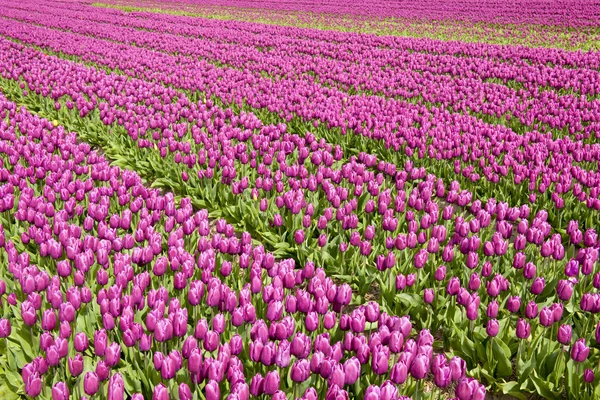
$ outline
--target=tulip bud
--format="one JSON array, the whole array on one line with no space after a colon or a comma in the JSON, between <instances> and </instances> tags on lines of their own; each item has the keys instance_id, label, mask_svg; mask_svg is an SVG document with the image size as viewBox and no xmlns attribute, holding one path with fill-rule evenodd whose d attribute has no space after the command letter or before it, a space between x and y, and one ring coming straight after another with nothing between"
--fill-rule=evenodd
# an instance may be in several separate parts
<instances>
[{"instance_id":1,"label":"tulip bud","mask_svg":"<svg viewBox=\"0 0 600 400\"><path fill-rule=\"evenodd\" d=\"M492 319L488 321L486 328L486 332L490 337L494 337L498 334L499 330L499 324L497 320L496 319Z\"/></svg>"},{"instance_id":2,"label":"tulip bud","mask_svg":"<svg viewBox=\"0 0 600 400\"><path fill-rule=\"evenodd\" d=\"M108 389L107 400L124 400L124 382L122 377L120 373L116 373L112 375L108 384Z\"/></svg>"},{"instance_id":3,"label":"tulip bud","mask_svg":"<svg viewBox=\"0 0 600 400\"><path fill-rule=\"evenodd\" d=\"M307 359L300 359L295 362L292 366L291 375L292 380L297 383L301 383L307 380L310 374L310 365Z\"/></svg>"},{"instance_id":4,"label":"tulip bud","mask_svg":"<svg viewBox=\"0 0 600 400\"><path fill-rule=\"evenodd\" d=\"M507 302L507 309L512 313L516 313L519 311L521 304L521 300L519 296L510 296Z\"/></svg>"},{"instance_id":5,"label":"tulip bud","mask_svg":"<svg viewBox=\"0 0 600 400\"><path fill-rule=\"evenodd\" d=\"M466 371L467 366L465 361L459 357L454 356L450 361L449 365L451 372L451 377L452 381L457 381L465 377Z\"/></svg>"},{"instance_id":6,"label":"tulip bud","mask_svg":"<svg viewBox=\"0 0 600 400\"><path fill-rule=\"evenodd\" d=\"M84 390L87 395L92 396L98 392L99 386L100 381L97 374L93 371L89 371L85 374L84 379Z\"/></svg>"},{"instance_id":7,"label":"tulip bud","mask_svg":"<svg viewBox=\"0 0 600 400\"><path fill-rule=\"evenodd\" d=\"M206 394L206 400L220 400L220 395L221 397L219 386L217 382L213 380L211 380L206 384L205 388Z\"/></svg>"},{"instance_id":8,"label":"tulip bud","mask_svg":"<svg viewBox=\"0 0 600 400\"><path fill-rule=\"evenodd\" d=\"M276 370L274 371L269 371L266 375L264 381L264 393L268 395L272 395L279 390L280 383L280 379L279 374Z\"/></svg>"},{"instance_id":9,"label":"tulip bud","mask_svg":"<svg viewBox=\"0 0 600 400\"><path fill-rule=\"evenodd\" d=\"M585 382L590 383L594 382L595 378L595 376L593 370L589 369L586 369L584 372L584 378Z\"/></svg>"},{"instance_id":10,"label":"tulip bud","mask_svg":"<svg viewBox=\"0 0 600 400\"><path fill-rule=\"evenodd\" d=\"M564 324L559 327L557 335L557 339L560 343L565 345L570 343L571 342L572 334L572 329L571 325L568 325Z\"/></svg>"},{"instance_id":11,"label":"tulip bud","mask_svg":"<svg viewBox=\"0 0 600 400\"><path fill-rule=\"evenodd\" d=\"M53 386L52 391L52 399L55 400L69 400L69 389L65 382L58 382Z\"/></svg>"},{"instance_id":12,"label":"tulip bud","mask_svg":"<svg viewBox=\"0 0 600 400\"><path fill-rule=\"evenodd\" d=\"M424 290L424 299L425 303L429 304L433 303L434 299L434 290L430 288Z\"/></svg>"},{"instance_id":13,"label":"tulip bud","mask_svg":"<svg viewBox=\"0 0 600 400\"><path fill-rule=\"evenodd\" d=\"M527 305L525 311L525 316L529 319L533 319L537 317L539 311L538 306L538 304L534 301L530 301Z\"/></svg>"},{"instance_id":14,"label":"tulip bud","mask_svg":"<svg viewBox=\"0 0 600 400\"><path fill-rule=\"evenodd\" d=\"M153 393L152 400L168 400L170 399L169 392L166 386L162 383L160 383L154 387Z\"/></svg>"},{"instance_id":15,"label":"tulip bud","mask_svg":"<svg viewBox=\"0 0 600 400\"><path fill-rule=\"evenodd\" d=\"M412 363L410 370L411 375L416 379L422 379L426 376L429 371L430 365L430 359L424 354L417 354Z\"/></svg>"},{"instance_id":16,"label":"tulip bud","mask_svg":"<svg viewBox=\"0 0 600 400\"><path fill-rule=\"evenodd\" d=\"M76 354L74 358L69 358L68 360L68 364L69 370L72 376L78 376L82 373L83 369L83 359L82 355L78 353L79 354Z\"/></svg>"},{"instance_id":17,"label":"tulip bud","mask_svg":"<svg viewBox=\"0 0 600 400\"><path fill-rule=\"evenodd\" d=\"M531 330L530 324L524 319L521 319L517 322L516 327L516 334L519 339L526 339L529 337Z\"/></svg>"},{"instance_id":18,"label":"tulip bud","mask_svg":"<svg viewBox=\"0 0 600 400\"><path fill-rule=\"evenodd\" d=\"M573 293L573 283L567 280L561 280L558 282L557 289L557 293L560 300L565 301L569 301Z\"/></svg>"},{"instance_id":19,"label":"tulip bud","mask_svg":"<svg viewBox=\"0 0 600 400\"><path fill-rule=\"evenodd\" d=\"M7 319L0 319L0 338L6 338L10 336L12 330L10 321Z\"/></svg>"},{"instance_id":20,"label":"tulip bud","mask_svg":"<svg viewBox=\"0 0 600 400\"><path fill-rule=\"evenodd\" d=\"M582 362L586 360L590 352L590 348L587 346L584 338L579 338L572 347L571 351L571 355L572 359L576 362Z\"/></svg>"}]
</instances>

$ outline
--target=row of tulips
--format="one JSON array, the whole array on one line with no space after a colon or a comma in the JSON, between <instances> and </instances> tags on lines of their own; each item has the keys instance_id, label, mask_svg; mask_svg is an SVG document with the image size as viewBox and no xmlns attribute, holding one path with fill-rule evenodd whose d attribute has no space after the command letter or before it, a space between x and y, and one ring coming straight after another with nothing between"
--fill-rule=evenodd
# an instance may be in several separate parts
<instances>
[{"instance_id":1,"label":"row of tulips","mask_svg":"<svg viewBox=\"0 0 600 400\"><path fill-rule=\"evenodd\" d=\"M201 7L217 9L222 7L230 9L238 15L251 12L255 9L265 12L313 13L323 19L334 17L337 13L354 17L358 20L373 17L379 18L387 22L396 19L417 19L426 21L431 24L441 21L454 20L474 22L502 23L520 25L534 24L580 28L594 26L598 20L597 4L591 2L579 2L571 0L554 5L528 0L520 0L512 3L490 2L483 4L470 0L446 0L434 4L428 3L424 4L416 1L402 1L362 3L357 1L345 2L331 0L318 2L312 1L299 3L270 1L264 2L258 7L255 1L240 0L212 1L188 0L163 3L153 3L118 1L111 2L118 4L134 4L150 6L155 5L167 10L193 10Z\"/></svg>"},{"instance_id":2,"label":"row of tulips","mask_svg":"<svg viewBox=\"0 0 600 400\"><path fill-rule=\"evenodd\" d=\"M423 106L416 106L390 99L383 108L372 101L379 96L348 96L345 92L324 87L296 77L278 81L277 87L272 87L272 81L260 77L261 70L244 86L239 85L246 73L232 69L222 75L228 79L219 79L220 74L209 64L208 73L199 69L194 59L187 59L188 65L182 67L182 57L160 56L141 49L126 47L130 55L123 54L123 46L90 38L82 53L80 45L74 48L69 43L88 39L41 28L18 32L18 22L15 27L7 26L8 34L38 45L50 45L54 50L76 55L92 61L98 61L107 58L98 54L114 54L113 59L103 64L126 71L129 75L162 80L177 87L201 91L218 97L218 101L246 103L255 107L268 107L263 113L247 106L246 111L256 111L264 121L270 111L275 111L289 120L295 115L324 123L331 127L354 130L358 137L345 136L347 147L363 142L364 135L378 140L365 142L361 147L398 164L403 158L410 157L420 166L425 166L438 176L455 175L466 188L477 190L482 197L509 198L517 203L530 201L536 209L563 208L561 216L550 215L551 222L563 230L569 219L580 219L585 226L593 227L591 216L600 205L598 197L598 178L593 169L598 160L598 147L568 138L552 139L551 135L537 131L527 132L523 137L506 127L489 125L475 118L439 109L433 114ZM162 41L162 35L155 34L160 40L151 40L147 31L109 29L106 23L99 24L99 31L88 22L45 22L49 25L78 27L91 34L119 38L129 44L127 37L134 35L133 43L141 43L171 52L188 52L184 41L178 39L172 42ZM314 110L323 100L333 107L338 107L341 111L324 114ZM319 126L318 133L333 142L338 134ZM406 121L389 124L383 120L400 113L405 116ZM581 111L557 111L559 115L571 115L573 121L581 119ZM41 14L37 17L28 15L26 19L41 23L49 18ZM403 156L380 147L378 141L384 141L387 149L404 150ZM457 144L446 141L449 130L457 136ZM580 108L576 101L562 99L561 103ZM581 110L589 116L594 103L590 103ZM535 106L541 110L554 109L542 102ZM372 108L368 113L355 113L358 108ZM300 122L299 130L309 129L309 124ZM300 92L312 93L310 97L297 97ZM300 89L300 80L312 86ZM329 99L333 97L342 99L334 105ZM296 98L297 102L281 101L290 97ZM206 75L207 79L199 82L198 75ZM289 95L282 92L296 86ZM392 132L398 126L403 135ZM498 182L506 182L509 187L498 186ZM551 152L540 150L541 146L552 149ZM436 159L432 166L427 157ZM319 92L324 98L319 99L314 96ZM584 129L593 129L593 122ZM576 207L564 207L574 202ZM189 97L194 97L194 92L188 92ZM262 81L268 88L257 84ZM140 129L153 129L151 125ZM564 123L570 119L560 118Z\"/></svg>"},{"instance_id":3,"label":"row of tulips","mask_svg":"<svg viewBox=\"0 0 600 400\"><path fill-rule=\"evenodd\" d=\"M598 91L598 72L588 68L590 59L574 68L548 64L548 60L532 59L526 55L515 57L481 54L456 58L448 44L433 53L419 47L419 41L405 41L363 36L353 37L351 41L340 40L335 34L314 35L305 31L287 30L276 36L270 34L273 28L261 29L253 25L236 23L198 23L199 19L191 19L163 16L147 19L144 14L125 14L118 12L92 12L84 6L66 4L59 7L41 3L32 14L26 4L16 5L6 1L5 17L11 18L83 34L92 34L118 42L126 41L142 47L151 47L157 50L192 56L255 73L257 68L273 77L304 75L309 72L323 84L380 94L386 97L416 97L414 86L422 85L433 94L424 94L425 101L440 103L444 101L455 108L482 106L481 101L462 102L467 89L485 92L491 102L528 103L547 101L557 110L531 110L526 114L523 109L512 109L517 119L527 116L537 122L551 122L548 118L588 107L587 98L570 97L566 94L582 94L593 97ZM448 85L460 98L443 97L445 93L434 87L430 87L432 76L422 74L428 72ZM497 82L524 90L495 93L489 88L499 90L502 85L490 86L489 82ZM490 107L507 107L493 109L490 115L511 111L509 105L489 104ZM574 61L576 53L564 52L561 56ZM186 40L175 42L171 41L172 36L184 36ZM558 121L554 128L567 126L568 121ZM119 25L116 30L105 29L107 25ZM539 98L539 91L545 90L545 99ZM562 102L555 97L558 93L565 97ZM473 87L461 89L460 82ZM393 81L396 87L381 85ZM575 126L574 132L582 132L582 127ZM164 42L160 43L155 34L160 34ZM150 34L143 36L137 30L142 30ZM584 104L570 104L584 100Z\"/></svg>"},{"instance_id":4,"label":"row of tulips","mask_svg":"<svg viewBox=\"0 0 600 400\"><path fill-rule=\"evenodd\" d=\"M402 393L422 395L422 381L432 375L435 385L444 390L454 382L458 399L484 399L486 389L476 381L465 377L466 365L462 359L434 353L434 337L424 329L413 339L411 319L383 313L375 302L357 306L350 313L345 311L352 301L352 292L348 284L337 284L311 262L298 269L293 260L277 260L245 232L240 235L222 219L211 226L206 210L194 211L189 200L146 188L137 173L113 167L100 155L61 126L17 108L16 104L0 97L0 143L2 207L1 254L6 266L0 282L3 317L0 322L4 384L18 394L62 400L74 395L117 400L126 398L182 399L240 399L265 395L280 399L292 394L304 399L356 397L398 399Z\"/></svg>"},{"instance_id":5,"label":"row of tulips","mask_svg":"<svg viewBox=\"0 0 600 400\"><path fill-rule=\"evenodd\" d=\"M596 50L598 34L595 28L590 26L584 27L569 18L576 14L570 13L562 17L558 25L548 24L547 18L541 25L530 19L520 24L514 24L514 17L507 23L479 15L474 17L481 8L480 3L474 9L471 4L467 6L471 14L468 18L437 18L433 20L423 15L414 15L399 17L369 15L357 15L337 12L315 13L314 9L320 5L312 3L311 11L259 7L245 8L224 7L220 5L213 5L184 2L167 2L124 0L112 0L92 3L96 7L121 9L127 12L144 12L163 13L229 21L241 21L271 25L381 35L426 38L437 40L535 47L548 47L575 50ZM527 10L541 3L522 5ZM411 4L409 12L416 10L415 4ZM535 18L540 15L536 9ZM518 18L524 17L520 12Z\"/></svg>"}]
</instances>

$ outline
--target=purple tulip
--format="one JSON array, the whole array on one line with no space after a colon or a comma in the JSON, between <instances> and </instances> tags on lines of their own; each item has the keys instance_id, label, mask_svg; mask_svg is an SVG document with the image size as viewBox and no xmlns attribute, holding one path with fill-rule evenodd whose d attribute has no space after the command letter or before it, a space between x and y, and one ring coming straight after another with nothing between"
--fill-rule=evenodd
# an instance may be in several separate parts
<instances>
[{"instance_id":1,"label":"purple tulip","mask_svg":"<svg viewBox=\"0 0 600 400\"><path fill-rule=\"evenodd\" d=\"M69 370L72 376L78 376L82 373L83 369L83 357L80 353L76 354L74 358L69 358L68 360L68 364Z\"/></svg>"},{"instance_id":2,"label":"purple tulip","mask_svg":"<svg viewBox=\"0 0 600 400\"><path fill-rule=\"evenodd\" d=\"M87 395L92 396L98 391L100 381L97 374L96 373L92 371L87 371L84 377L84 390Z\"/></svg>"},{"instance_id":3,"label":"purple tulip","mask_svg":"<svg viewBox=\"0 0 600 400\"><path fill-rule=\"evenodd\" d=\"M519 319L519 320L516 325L516 334L519 339L526 339L529 337L531 330L530 324L524 319Z\"/></svg>"},{"instance_id":4,"label":"purple tulip","mask_svg":"<svg viewBox=\"0 0 600 400\"><path fill-rule=\"evenodd\" d=\"M561 344L565 345L570 343L571 342L572 334L572 329L571 325L568 325L564 324L559 327L557 335L557 339Z\"/></svg>"},{"instance_id":5,"label":"purple tulip","mask_svg":"<svg viewBox=\"0 0 600 400\"><path fill-rule=\"evenodd\" d=\"M346 361L343 366L344 368L344 377L346 385L353 385L357 381L360 376L361 371L361 367L360 363L356 357L352 357Z\"/></svg>"},{"instance_id":6,"label":"purple tulip","mask_svg":"<svg viewBox=\"0 0 600 400\"><path fill-rule=\"evenodd\" d=\"M434 290L432 289L425 289L424 292L424 301L428 304L429 304L433 303L434 299Z\"/></svg>"},{"instance_id":7,"label":"purple tulip","mask_svg":"<svg viewBox=\"0 0 600 400\"><path fill-rule=\"evenodd\" d=\"M400 361L393 366L391 371L390 374L390 378L395 384L399 384L399 385L403 384L406 380L408 375L408 369L405 363L404 363Z\"/></svg>"},{"instance_id":8,"label":"purple tulip","mask_svg":"<svg viewBox=\"0 0 600 400\"><path fill-rule=\"evenodd\" d=\"M465 377L466 370L467 366L465 361L459 357L454 357L450 360L449 365L451 372L451 377L452 381L458 381Z\"/></svg>"},{"instance_id":9,"label":"purple tulip","mask_svg":"<svg viewBox=\"0 0 600 400\"><path fill-rule=\"evenodd\" d=\"M497 335L499 331L499 324L497 320L496 319L492 319L487 322L486 330L486 334L487 332L488 336L493 337L497 336Z\"/></svg>"},{"instance_id":10,"label":"purple tulip","mask_svg":"<svg viewBox=\"0 0 600 400\"><path fill-rule=\"evenodd\" d=\"M220 391L219 386L217 382L213 380L211 380L206 384L205 388L206 392L206 399L209 400L219 400L220 398Z\"/></svg>"},{"instance_id":11,"label":"purple tulip","mask_svg":"<svg viewBox=\"0 0 600 400\"><path fill-rule=\"evenodd\" d=\"M525 316L529 319L533 319L537 317L539 311L538 304L534 301L530 301L527 305L525 311Z\"/></svg>"},{"instance_id":12,"label":"purple tulip","mask_svg":"<svg viewBox=\"0 0 600 400\"><path fill-rule=\"evenodd\" d=\"M106 350L105 361L107 365L107 366L112 367L118 364L121 354L121 346L117 343L113 342Z\"/></svg>"},{"instance_id":13,"label":"purple tulip","mask_svg":"<svg viewBox=\"0 0 600 400\"><path fill-rule=\"evenodd\" d=\"M534 281L531 286L530 290L532 294L537 295L541 294L545 286L545 282L544 278L540 277L539 277L534 280Z\"/></svg>"},{"instance_id":14,"label":"purple tulip","mask_svg":"<svg viewBox=\"0 0 600 400\"><path fill-rule=\"evenodd\" d=\"M519 311L521 304L521 300L519 296L510 296L507 302L507 309L512 313L516 313Z\"/></svg>"},{"instance_id":15,"label":"purple tulip","mask_svg":"<svg viewBox=\"0 0 600 400\"><path fill-rule=\"evenodd\" d=\"M70 395L69 394L69 389L66 383L64 382L57 382L52 388L52 399L55 400L68 400Z\"/></svg>"},{"instance_id":16,"label":"purple tulip","mask_svg":"<svg viewBox=\"0 0 600 400\"><path fill-rule=\"evenodd\" d=\"M25 392L28 396L33 397L37 397L41 392L42 387L42 383L39 373L35 372L30 375L24 380L25 388Z\"/></svg>"},{"instance_id":17,"label":"purple tulip","mask_svg":"<svg viewBox=\"0 0 600 400\"><path fill-rule=\"evenodd\" d=\"M456 388L456 395L459 400L485 400L486 391L483 385L480 385L476 380L469 378L463 378L458 384Z\"/></svg>"},{"instance_id":18,"label":"purple tulip","mask_svg":"<svg viewBox=\"0 0 600 400\"><path fill-rule=\"evenodd\" d=\"M305 359L301 359L296 361L292 366L291 374L291 378L294 382L299 383L303 382L307 380L310 374L310 366L309 362Z\"/></svg>"},{"instance_id":19,"label":"purple tulip","mask_svg":"<svg viewBox=\"0 0 600 400\"><path fill-rule=\"evenodd\" d=\"M275 392L279 390L280 383L280 379L279 374L277 371L269 371L266 375L264 381L264 393L268 395L272 395L276 393Z\"/></svg>"},{"instance_id":20,"label":"purple tulip","mask_svg":"<svg viewBox=\"0 0 600 400\"><path fill-rule=\"evenodd\" d=\"M168 400L170 399L169 392L167 388L163 383L160 383L154 387L153 393L152 400Z\"/></svg>"},{"instance_id":21,"label":"purple tulip","mask_svg":"<svg viewBox=\"0 0 600 400\"><path fill-rule=\"evenodd\" d=\"M570 281L566 280L561 280L558 282L557 289L557 293L560 300L564 301L568 301L570 300L573 293L573 285Z\"/></svg>"},{"instance_id":22,"label":"purple tulip","mask_svg":"<svg viewBox=\"0 0 600 400\"><path fill-rule=\"evenodd\" d=\"M446 277L446 266L442 265L436 269L434 276L437 281L443 281Z\"/></svg>"},{"instance_id":23,"label":"purple tulip","mask_svg":"<svg viewBox=\"0 0 600 400\"><path fill-rule=\"evenodd\" d=\"M374 372L379 375L387 374L389 367L389 357L390 355L389 348L381 345L379 345L373 350L372 357L372 367Z\"/></svg>"},{"instance_id":24,"label":"purple tulip","mask_svg":"<svg viewBox=\"0 0 600 400\"><path fill-rule=\"evenodd\" d=\"M86 334L82 332L78 332L74 337L74 346L77 352L84 352L89 346L89 340Z\"/></svg>"},{"instance_id":25,"label":"purple tulip","mask_svg":"<svg viewBox=\"0 0 600 400\"><path fill-rule=\"evenodd\" d=\"M571 355L572 359L576 362L582 362L586 360L590 352L590 348L587 346L584 338L579 338L573 345L571 351Z\"/></svg>"},{"instance_id":26,"label":"purple tulip","mask_svg":"<svg viewBox=\"0 0 600 400\"><path fill-rule=\"evenodd\" d=\"M124 400L124 382L122 377L120 373L116 373L112 375L108 384L107 400Z\"/></svg>"},{"instance_id":27,"label":"purple tulip","mask_svg":"<svg viewBox=\"0 0 600 400\"><path fill-rule=\"evenodd\" d=\"M11 332L11 324L9 320L7 319L0 319L0 338L6 338L10 336Z\"/></svg>"},{"instance_id":28,"label":"purple tulip","mask_svg":"<svg viewBox=\"0 0 600 400\"><path fill-rule=\"evenodd\" d=\"M294 239L298 245L303 243L305 239L305 235L303 230L296 230L294 234Z\"/></svg>"},{"instance_id":29,"label":"purple tulip","mask_svg":"<svg viewBox=\"0 0 600 400\"><path fill-rule=\"evenodd\" d=\"M428 357L424 354L417 354L412 363L410 370L411 375L416 379L422 379L426 376L429 371L430 365L430 361Z\"/></svg>"},{"instance_id":30,"label":"purple tulip","mask_svg":"<svg viewBox=\"0 0 600 400\"><path fill-rule=\"evenodd\" d=\"M594 371L588 368L584 372L584 378L585 382L590 383L594 382L595 378Z\"/></svg>"},{"instance_id":31,"label":"purple tulip","mask_svg":"<svg viewBox=\"0 0 600 400\"><path fill-rule=\"evenodd\" d=\"M105 355L107 346L108 344L108 339L106 331L102 329L103 330L96 331L94 334L94 351L96 356L98 356L102 357Z\"/></svg>"},{"instance_id":32,"label":"purple tulip","mask_svg":"<svg viewBox=\"0 0 600 400\"><path fill-rule=\"evenodd\" d=\"M100 381L104 381L108 379L110 370L109 368L104 361L105 360L99 360L96 366L95 372L100 380Z\"/></svg>"}]
</instances>

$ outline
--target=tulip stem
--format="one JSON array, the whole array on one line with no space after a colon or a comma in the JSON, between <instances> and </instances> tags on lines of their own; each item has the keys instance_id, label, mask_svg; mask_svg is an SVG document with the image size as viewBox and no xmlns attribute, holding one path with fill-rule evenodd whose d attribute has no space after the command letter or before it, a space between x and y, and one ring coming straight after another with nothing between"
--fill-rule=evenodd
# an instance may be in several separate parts
<instances>
[{"instance_id":1,"label":"tulip stem","mask_svg":"<svg viewBox=\"0 0 600 400\"><path fill-rule=\"evenodd\" d=\"M8 366L9 364L9 354L12 354L9 349L8 337L5 337L4 340L5 340L6 352L6 360ZM8 368L7 369L8 371Z\"/></svg>"},{"instance_id":2,"label":"tulip stem","mask_svg":"<svg viewBox=\"0 0 600 400\"><path fill-rule=\"evenodd\" d=\"M417 379L416 381L415 392L414 400L420 400L421 396L420 387L420 380Z\"/></svg>"},{"instance_id":3,"label":"tulip stem","mask_svg":"<svg viewBox=\"0 0 600 400\"><path fill-rule=\"evenodd\" d=\"M81 398L81 393L79 385L81 375L80 375L76 377L75 382L74 388L74 392L80 396L76 397L77 398Z\"/></svg>"},{"instance_id":4,"label":"tulip stem","mask_svg":"<svg viewBox=\"0 0 600 400\"><path fill-rule=\"evenodd\" d=\"M562 361L562 357L564 356L564 352L562 349L562 344L559 349L559 352L557 364L557 366L559 362ZM561 376L565 377L564 376L564 374L559 374L559 376L557 378L557 383L556 381L557 386L561 386Z\"/></svg>"},{"instance_id":5,"label":"tulip stem","mask_svg":"<svg viewBox=\"0 0 600 400\"><path fill-rule=\"evenodd\" d=\"M517 355L516 364L516 369L518 370L519 363L521 358L523 343L523 339L521 339L519 343L518 351Z\"/></svg>"}]
</instances>

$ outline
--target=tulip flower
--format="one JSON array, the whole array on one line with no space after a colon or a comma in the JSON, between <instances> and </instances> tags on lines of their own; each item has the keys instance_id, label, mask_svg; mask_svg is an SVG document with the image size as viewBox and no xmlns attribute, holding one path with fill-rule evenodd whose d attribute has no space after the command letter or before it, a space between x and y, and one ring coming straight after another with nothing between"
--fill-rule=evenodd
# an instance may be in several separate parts
<instances>
[{"instance_id":1,"label":"tulip flower","mask_svg":"<svg viewBox=\"0 0 600 400\"><path fill-rule=\"evenodd\" d=\"M568 325L564 324L559 327L557 335L557 339L560 343L565 345L570 343L571 342L572 334L572 329L571 325Z\"/></svg>"},{"instance_id":2,"label":"tulip flower","mask_svg":"<svg viewBox=\"0 0 600 400\"><path fill-rule=\"evenodd\" d=\"M92 371L87 371L84 377L84 390L87 395L92 396L98 391L100 381L96 373Z\"/></svg>"},{"instance_id":3,"label":"tulip flower","mask_svg":"<svg viewBox=\"0 0 600 400\"><path fill-rule=\"evenodd\" d=\"M497 320L493 319L492 319L487 322L486 328L486 332L490 337L494 337L498 334L499 328L499 324Z\"/></svg>"},{"instance_id":4,"label":"tulip flower","mask_svg":"<svg viewBox=\"0 0 600 400\"><path fill-rule=\"evenodd\" d=\"M162 383L160 383L154 387L153 393L152 400L168 400L170 399L169 392L166 386Z\"/></svg>"},{"instance_id":5,"label":"tulip flower","mask_svg":"<svg viewBox=\"0 0 600 400\"><path fill-rule=\"evenodd\" d=\"M410 370L411 375L416 379L422 379L426 376L429 371L430 363L429 359L423 354L418 354L413 361Z\"/></svg>"},{"instance_id":6,"label":"tulip flower","mask_svg":"<svg viewBox=\"0 0 600 400\"><path fill-rule=\"evenodd\" d=\"M108 385L107 400L124 400L124 382L122 377L120 373L116 373L111 376Z\"/></svg>"},{"instance_id":7,"label":"tulip flower","mask_svg":"<svg viewBox=\"0 0 600 400\"><path fill-rule=\"evenodd\" d=\"M595 378L594 371L588 368L584 372L584 381L588 383L590 383L594 382Z\"/></svg>"},{"instance_id":8,"label":"tulip flower","mask_svg":"<svg viewBox=\"0 0 600 400\"><path fill-rule=\"evenodd\" d=\"M216 400L220 399L220 391L219 386L217 382L213 380L210 380L206 385L205 390L206 388L206 396L207 400Z\"/></svg>"},{"instance_id":9,"label":"tulip flower","mask_svg":"<svg viewBox=\"0 0 600 400\"><path fill-rule=\"evenodd\" d=\"M519 319L516 326L516 334L519 339L526 339L529 337L531 330L530 324L525 320L523 319Z\"/></svg>"},{"instance_id":10,"label":"tulip flower","mask_svg":"<svg viewBox=\"0 0 600 400\"><path fill-rule=\"evenodd\" d=\"M470 378L463 378L458 384L456 390L456 395L459 400L481 400L485 399L486 392L485 388L476 381Z\"/></svg>"},{"instance_id":11,"label":"tulip flower","mask_svg":"<svg viewBox=\"0 0 600 400\"><path fill-rule=\"evenodd\" d=\"M571 355L572 359L576 362L582 362L586 360L590 352L590 348L587 346L584 338L579 338L573 345L571 349Z\"/></svg>"},{"instance_id":12,"label":"tulip flower","mask_svg":"<svg viewBox=\"0 0 600 400\"><path fill-rule=\"evenodd\" d=\"M41 392L42 386L42 382L38 373L34 372L25 379L25 392L28 396L33 397L37 397Z\"/></svg>"},{"instance_id":13,"label":"tulip flower","mask_svg":"<svg viewBox=\"0 0 600 400\"><path fill-rule=\"evenodd\" d=\"M69 389L66 383L64 382L57 382L52 388L52 399L55 400L68 400L69 398Z\"/></svg>"},{"instance_id":14,"label":"tulip flower","mask_svg":"<svg viewBox=\"0 0 600 400\"><path fill-rule=\"evenodd\" d=\"M291 374L291 379L295 382L300 383L306 381L310 374L310 368L309 363L306 359L302 359L297 361L292 365Z\"/></svg>"},{"instance_id":15,"label":"tulip flower","mask_svg":"<svg viewBox=\"0 0 600 400\"><path fill-rule=\"evenodd\" d=\"M82 364L84 363L83 356L80 354L76 354L74 358L69 358L68 360L68 364L69 370L72 376L78 376L82 373L84 365Z\"/></svg>"},{"instance_id":16,"label":"tulip flower","mask_svg":"<svg viewBox=\"0 0 600 400\"><path fill-rule=\"evenodd\" d=\"M406 381L408 373L408 369L406 365L402 362L397 362L392 368L390 375L390 379L396 384L402 385L400 384L402 384Z\"/></svg>"},{"instance_id":17,"label":"tulip flower","mask_svg":"<svg viewBox=\"0 0 600 400\"><path fill-rule=\"evenodd\" d=\"M7 319L0 319L0 338L6 338L10 336L11 332L11 324L9 320Z\"/></svg>"}]
</instances>

